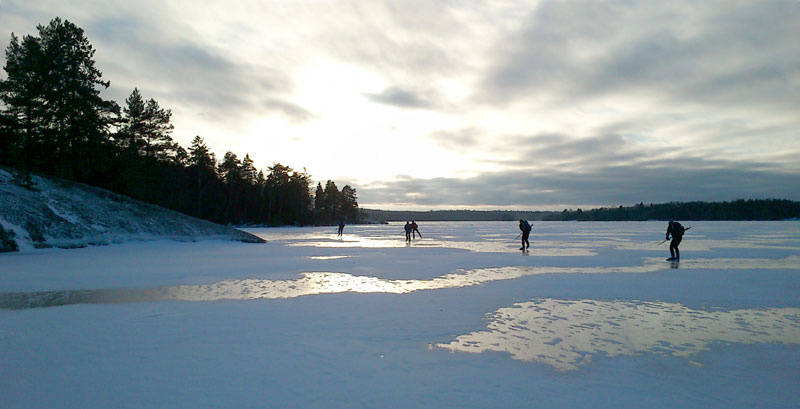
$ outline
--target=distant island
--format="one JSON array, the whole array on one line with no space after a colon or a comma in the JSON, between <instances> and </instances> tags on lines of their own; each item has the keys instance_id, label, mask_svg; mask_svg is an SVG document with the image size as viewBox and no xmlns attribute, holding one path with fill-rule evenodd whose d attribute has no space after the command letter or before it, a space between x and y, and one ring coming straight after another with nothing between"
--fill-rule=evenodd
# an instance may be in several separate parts
<instances>
[{"instance_id":1,"label":"distant island","mask_svg":"<svg viewBox=\"0 0 800 409\"><path fill-rule=\"evenodd\" d=\"M680 220L727 220L731 221L800 219L800 202L783 199L740 199L735 201L711 202L694 201L690 202L674 202L658 204L648 204L640 203L632 206L606 207L587 210L578 209L574 210L568 209L561 211L524 211L502 210L483 211L469 210L395 211L367 209L361 209L363 219L381 222L410 220L423 221L510 221L522 219L538 221L638 221L675 219Z\"/></svg>"}]
</instances>

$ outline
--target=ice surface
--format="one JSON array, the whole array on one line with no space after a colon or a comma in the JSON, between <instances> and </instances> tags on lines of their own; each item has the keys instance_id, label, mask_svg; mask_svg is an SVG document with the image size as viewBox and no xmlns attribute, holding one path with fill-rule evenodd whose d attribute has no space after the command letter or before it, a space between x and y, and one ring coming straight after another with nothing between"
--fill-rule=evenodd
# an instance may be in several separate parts
<instances>
[{"instance_id":1,"label":"ice surface","mask_svg":"<svg viewBox=\"0 0 800 409\"><path fill-rule=\"evenodd\" d=\"M798 329L800 325L800 222L686 222L692 227L682 242L680 263L666 263L665 223L534 223L530 252L519 252L516 223L420 223L423 238L406 245L401 225L347 226L344 238L336 238L336 228L247 229L270 242L257 245L226 241L127 243L73 250L47 249L29 253L0 255L0 397L3 408L44 407L576 407L758 407L791 408L800 404L800 353Z\"/></svg>"}]
</instances>

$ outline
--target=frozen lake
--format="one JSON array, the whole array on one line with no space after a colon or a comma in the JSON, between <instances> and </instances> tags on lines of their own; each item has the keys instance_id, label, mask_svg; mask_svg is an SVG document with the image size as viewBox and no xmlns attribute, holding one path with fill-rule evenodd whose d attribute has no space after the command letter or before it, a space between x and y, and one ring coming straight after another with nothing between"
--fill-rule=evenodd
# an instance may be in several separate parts
<instances>
[{"instance_id":1,"label":"frozen lake","mask_svg":"<svg viewBox=\"0 0 800 409\"><path fill-rule=\"evenodd\" d=\"M591 223L535 222L529 252L519 251L517 222L420 222L423 237L406 244L401 223L346 227L344 237L336 238L336 227L246 229L269 241L265 245L228 242L137 242L73 250L52 249L0 256L0 404L5 407L545 407L799 407L800 401L800 264L800 222L685 222L692 228L683 239L680 263L667 263L666 222Z\"/></svg>"}]
</instances>

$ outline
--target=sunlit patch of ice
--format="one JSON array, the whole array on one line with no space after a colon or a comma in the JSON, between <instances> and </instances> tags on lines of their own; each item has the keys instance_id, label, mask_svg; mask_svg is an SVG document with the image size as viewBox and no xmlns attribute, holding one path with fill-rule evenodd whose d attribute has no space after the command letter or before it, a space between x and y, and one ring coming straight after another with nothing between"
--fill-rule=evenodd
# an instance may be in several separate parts
<instances>
[{"instance_id":1,"label":"sunlit patch of ice","mask_svg":"<svg viewBox=\"0 0 800 409\"><path fill-rule=\"evenodd\" d=\"M408 242L396 239L386 239L367 237L359 237L354 239L344 240L308 240L304 239L286 244L293 247L342 248L397 248L406 247L429 248L442 248L485 253L505 253L517 251L519 243L507 240L501 241L456 241L425 239L419 239ZM586 244L574 243L548 242L542 244L532 241L530 250L531 254L546 256L593 256L597 253L589 248Z\"/></svg>"},{"instance_id":2,"label":"sunlit patch of ice","mask_svg":"<svg viewBox=\"0 0 800 409\"><path fill-rule=\"evenodd\" d=\"M667 264L660 258L645 258L642 265L632 266L558 267L548 266L510 266L489 268L467 269L430 279L386 279L375 276L358 276L341 272L303 272L299 278L291 280L267 280L255 279L227 280L207 285L188 285L147 289L125 289L62 291L0 294L0 308L31 308L84 303L119 303L166 300L207 301L226 299L271 299L346 292L367 293L388 293L401 294L424 290L433 290L474 286L494 281L518 279L527 276L543 274L575 274L650 273L672 268L680 268L701 270L762 269L779 269L800 271L800 256L792 256L781 259L693 259L674 264Z\"/></svg>"},{"instance_id":3,"label":"sunlit patch of ice","mask_svg":"<svg viewBox=\"0 0 800 409\"><path fill-rule=\"evenodd\" d=\"M339 255L341 256L311 256L307 257L310 259L317 260L333 260L338 259L351 258L355 256L343 255Z\"/></svg>"},{"instance_id":4,"label":"sunlit patch of ice","mask_svg":"<svg viewBox=\"0 0 800 409\"><path fill-rule=\"evenodd\" d=\"M710 344L719 342L747 344L766 343L800 344L800 308L762 308L731 310L694 310L680 304L660 302L628 301L598 301L590 300L570 301L551 299L544 299L520 303L508 308L502 308L489 315L488 330L458 336L453 342L437 344L437 347L456 352L482 353L492 351L509 353L513 359L550 365L559 370L575 370L591 361L594 356L627 356L651 353L689 358L709 349Z\"/></svg>"}]
</instances>

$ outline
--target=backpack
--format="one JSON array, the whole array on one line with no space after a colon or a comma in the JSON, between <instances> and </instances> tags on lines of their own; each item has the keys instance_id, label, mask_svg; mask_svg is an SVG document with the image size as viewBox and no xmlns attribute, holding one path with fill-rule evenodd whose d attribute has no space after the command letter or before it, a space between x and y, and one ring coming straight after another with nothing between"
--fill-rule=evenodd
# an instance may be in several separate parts
<instances>
[{"instance_id":1,"label":"backpack","mask_svg":"<svg viewBox=\"0 0 800 409\"><path fill-rule=\"evenodd\" d=\"M673 235L679 236L679 237L683 235L685 231L685 229L681 224L677 222L673 222L673 226L672 227L673 231Z\"/></svg>"}]
</instances>

